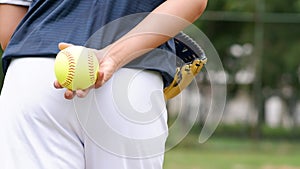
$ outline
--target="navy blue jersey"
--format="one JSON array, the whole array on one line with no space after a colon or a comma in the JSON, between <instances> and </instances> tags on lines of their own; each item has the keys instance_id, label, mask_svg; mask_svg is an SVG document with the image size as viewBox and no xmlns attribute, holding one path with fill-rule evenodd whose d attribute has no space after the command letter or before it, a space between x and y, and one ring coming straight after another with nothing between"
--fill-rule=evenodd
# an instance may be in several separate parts
<instances>
[{"instance_id":1,"label":"navy blue jersey","mask_svg":"<svg viewBox=\"0 0 300 169\"><path fill-rule=\"evenodd\" d=\"M5 73L12 58L31 57L55 57L59 50L57 46L59 42L64 42L100 49L113 42L127 32L149 13L165 0L33 0L28 12L17 28L10 41L3 55L3 66ZM170 83L175 72L174 42L171 40L154 50L129 63L125 67L155 70L161 72L164 78L165 86Z\"/></svg>"}]
</instances>

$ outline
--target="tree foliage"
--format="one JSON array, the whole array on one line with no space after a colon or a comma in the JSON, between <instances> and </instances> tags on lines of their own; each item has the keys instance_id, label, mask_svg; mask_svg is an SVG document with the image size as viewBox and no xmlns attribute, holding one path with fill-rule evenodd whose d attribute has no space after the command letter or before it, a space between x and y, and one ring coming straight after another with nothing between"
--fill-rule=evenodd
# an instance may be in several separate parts
<instances>
[{"instance_id":1,"label":"tree foliage","mask_svg":"<svg viewBox=\"0 0 300 169\"><path fill-rule=\"evenodd\" d=\"M299 33L300 35L299 23L293 22L289 23L288 20L281 20L277 18L271 18L276 20L276 22L267 22L263 23L263 37L262 56L260 56L259 61L262 64L260 72L262 72L261 77L262 88L267 88L273 91L280 91L280 88L284 85L288 85L294 89L296 89L299 85L300 61L300 46ZM213 43L219 54L226 70L230 74L233 80L235 74L240 70L248 66L256 66L252 63L256 57L254 52L247 56L246 57L236 58L230 53L230 49L234 44L238 44L242 45L246 43L253 44L254 50L258 49L255 43L255 34L257 33L255 27L255 20L242 22L233 20L225 21L205 20L205 17L201 22L197 22L198 26L203 30ZM244 12L252 13L254 17L256 15L258 5L256 0L216 0L214 1L209 1L207 11L219 11L235 13L239 15ZM300 0L289 0L285 1L279 0L270 1L264 0L263 7L263 14L292 14L300 11ZM228 81L233 83L229 87L229 92L231 87L236 88L234 81ZM297 91L292 93L297 95Z\"/></svg>"}]
</instances>

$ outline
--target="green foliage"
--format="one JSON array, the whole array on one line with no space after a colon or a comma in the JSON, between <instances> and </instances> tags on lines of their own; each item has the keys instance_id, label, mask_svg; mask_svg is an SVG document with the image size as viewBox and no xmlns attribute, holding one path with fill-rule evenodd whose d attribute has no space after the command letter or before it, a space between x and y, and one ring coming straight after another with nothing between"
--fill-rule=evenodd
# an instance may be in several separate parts
<instances>
[{"instance_id":1,"label":"green foliage","mask_svg":"<svg viewBox=\"0 0 300 169\"><path fill-rule=\"evenodd\" d=\"M271 0L265 0L266 2L266 11L268 12L285 13L295 13L300 12L300 1L298 0Z\"/></svg>"},{"instance_id":2,"label":"green foliage","mask_svg":"<svg viewBox=\"0 0 300 169\"><path fill-rule=\"evenodd\" d=\"M209 1L208 4L208 10L220 11L241 12L254 12L256 9L256 2L258 1L252 0L215 0L213 1ZM264 0L264 7L267 12L284 13L295 13L300 12L300 1L298 0L284 0L286 1L280 0Z\"/></svg>"},{"instance_id":3,"label":"green foliage","mask_svg":"<svg viewBox=\"0 0 300 169\"><path fill-rule=\"evenodd\" d=\"M300 42L296 35L300 34L299 25L297 24L266 24L265 29L264 56L262 59L263 64L265 65L263 68L263 84L270 87L274 88L279 87L283 83L294 86L296 87L299 83L297 73L299 68L300 58L299 56L300 50L299 46Z\"/></svg>"},{"instance_id":4,"label":"green foliage","mask_svg":"<svg viewBox=\"0 0 300 169\"><path fill-rule=\"evenodd\" d=\"M222 11L220 10L227 11L231 11L248 12L253 12L254 10L254 5L255 5L253 0L215 0L213 1L209 1L208 4L208 10L217 10Z\"/></svg>"},{"instance_id":5,"label":"green foliage","mask_svg":"<svg viewBox=\"0 0 300 169\"><path fill-rule=\"evenodd\" d=\"M294 140L296 141L300 139L300 128L298 128L288 129L280 127L275 128L271 128L267 126L263 126L262 129L262 136L264 139L277 140L287 140L291 141Z\"/></svg>"},{"instance_id":6,"label":"green foliage","mask_svg":"<svg viewBox=\"0 0 300 169\"><path fill-rule=\"evenodd\" d=\"M216 0L214 1L209 1L207 11L216 11L230 13L227 19L231 17L230 21L200 20L197 25L208 37L212 41L220 56L225 69L229 74L229 92L237 88L238 84L235 84L234 77L237 72L247 67L252 66L255 70L255 63L257 58L262 70L255 71L257 72L261 72L261 78L256 80L262 85L261 89L269 89L274 93L282 90L283 85L291 86L295 91L291 97L300 96L300 91L297 90L299 85L300 57L299 58L300 48L299 33L300 35L299 23L295 23L295 18L290 18L294 22L289 23L289 18L286 18L289 14L294 13L295 14L300 12L300 0L289 0L285 1L279 0L266 0L262 1L258 0ZM263 31L262 35L263 40L262 47L262 55L259 59L256 55L256 51L258 47L255 43L256 27L254 20L248 20L244 22L234 21L234 18L242 13L246 12L251 13L255 16L260 17L254 12L258 11L257 7L262 7L265 13L271 13L288 14L283 17L268 18L268 20L274 19L275 23L263 23ZM239 58L234 58L230 52L230 47L235 44L244 45L242 44L249 43L254 46L254 51L250 56ZM235 93L228 93L229 96Z\"/></svg>"},{"instance_id":7,"label":"green foliage","mask_svg":"<svg viewBox=\"0 0 300 169\"><path fill-rule=\"evenodd\" d=\"M253 12L255 8L254 9L255 4L253 3L256 1L250 0L238 0L238 3L237 0L226 0L226 2L225 9L231 11L236 11L249 12Z\"/></svg>"},{"instance_id":8,"label":"green foliage","mask_svg":"<svg viewBox=\"0 0 300 169\"><path fill-rule=\"evenodd\" d=\"M220 124L214 132L213 135L214 138L226 138L247 139L253 140L260 139L282 140L286 140L290 141L295 140L300 140L300 127L295 127L291 129L287 129L282 127L272 128L265 125L262 126L258 137L256 134L255 127L250 125L244 124L238 124L232 125ZM197 137L201 131L203 127L201 124L195 124L191 130L189 134L189 137L185 138L181 144L182 147L189 147L193 145L198 144L197 141Z\"/></svg>"}]
</instances>

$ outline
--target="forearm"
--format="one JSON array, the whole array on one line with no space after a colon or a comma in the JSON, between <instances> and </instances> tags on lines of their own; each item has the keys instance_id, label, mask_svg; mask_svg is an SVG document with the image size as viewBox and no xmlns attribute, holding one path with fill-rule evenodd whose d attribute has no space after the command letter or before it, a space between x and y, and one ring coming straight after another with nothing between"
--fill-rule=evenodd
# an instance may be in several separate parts
<instances>
[{"instance_id":1,"label":"forearm","mask_svg":"<svg viewBox=\"0 0 300 169\"><path fill-rule=\"evenodd\" d=\"M11 37L17 26L26 13L28 8L23 6L10 5L4 4L0 4L0 42L2 49L5 49Z\"/></svg>"},{"instance_id":2,"label":"forearm","mask_svg":"<svg viewBox=\"0 0 300 169\"><path fill-rule=\"evenodd\" d=\"M119 68L126 64L132 60L153 49L164 43L179 32L192 23L202 14L206 6L207 0L168 0L162 4L153 11L140 23L133 29L123 37L113 44L106 49L106 56L115 61Z\"/></svg>"}]
</instances>

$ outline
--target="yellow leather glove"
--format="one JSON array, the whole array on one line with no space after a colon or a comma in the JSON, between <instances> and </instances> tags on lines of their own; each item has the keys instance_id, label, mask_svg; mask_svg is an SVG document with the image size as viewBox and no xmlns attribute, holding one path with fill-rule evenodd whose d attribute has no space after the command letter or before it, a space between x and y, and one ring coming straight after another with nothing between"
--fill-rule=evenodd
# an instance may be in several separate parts
<instances>
[{"instance_id":1,"label":"yellow leather glove","mask_svg":"<svg viewBox=\"0 0 300 169\"><path fill-rule=\"evenodd\" d=\"M176 50L176 54L184 63L183 65L179 65L177 66L175 75L173 80L170 85L164 88L164 93L166 101L167 100L172 98L176 96L190 84L195 77L201 70L206 63L207 62L207 58L205 56L204 52L201 48L195 41L185 34L181 33L175 37Z\"/></svg>"}]
</instances>

